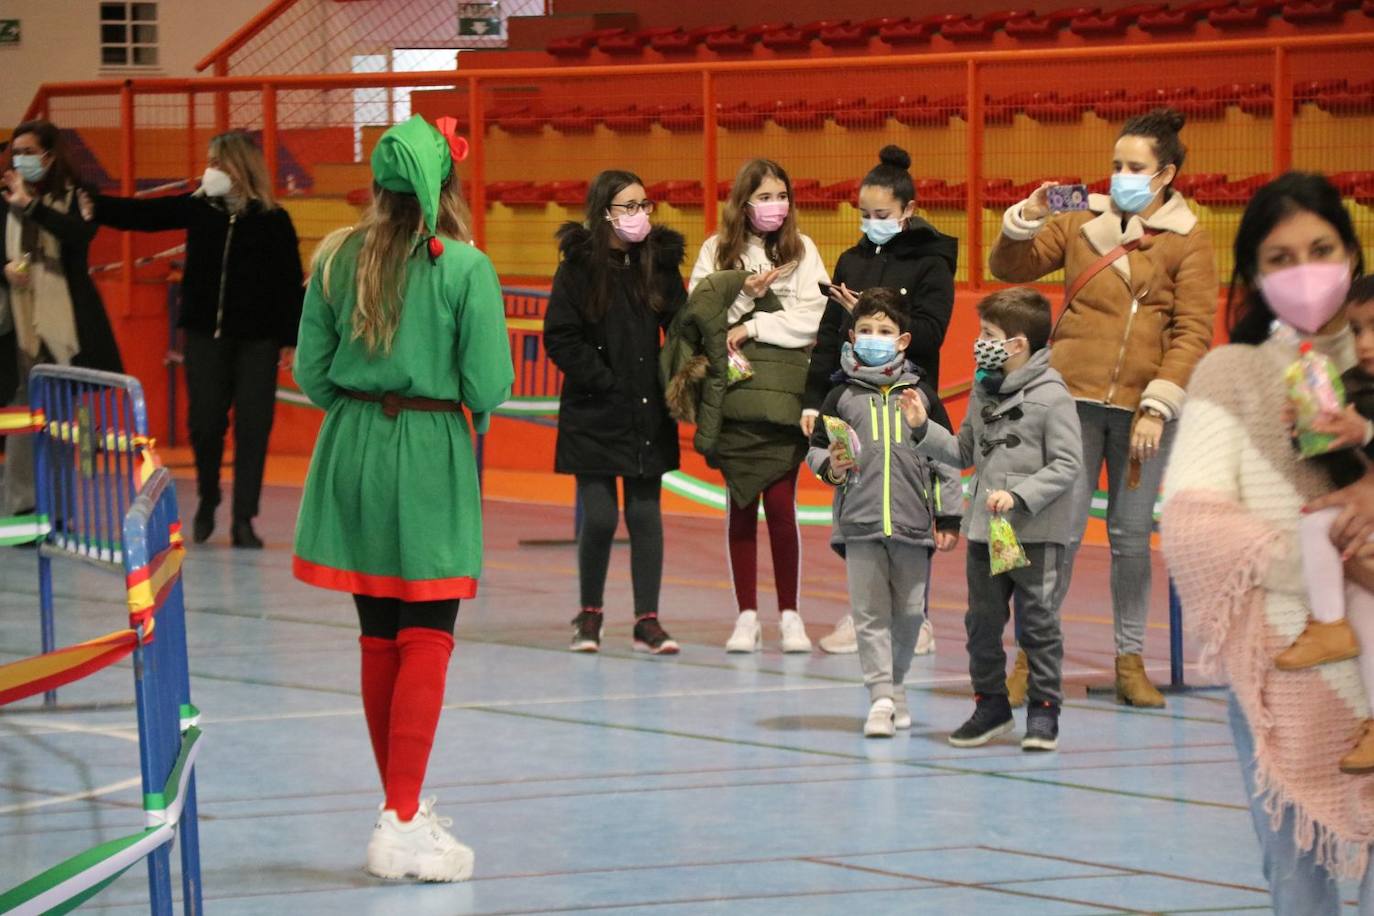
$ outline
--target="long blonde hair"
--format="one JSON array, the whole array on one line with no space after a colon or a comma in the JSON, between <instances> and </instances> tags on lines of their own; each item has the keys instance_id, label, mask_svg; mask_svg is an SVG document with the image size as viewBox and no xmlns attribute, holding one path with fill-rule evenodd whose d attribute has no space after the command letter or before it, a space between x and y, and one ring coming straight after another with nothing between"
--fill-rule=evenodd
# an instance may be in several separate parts
<instances>
[{"instance_id":1,"label":"long blonde hair","mask_svg":"<svg viewBox=\"0 0 1374 916\"><path fill-rule=\"evenodd\" d=\"M241 131L231 131L214 136L209 142L210 156L218 160L222 169L233 179L235 187L246 200L258 200L265 209L272 210L279 208L263 154L248 133Z\"/></svg>"},{"instance_id":2,"label":"long blonde hair","mask_svg":"<svg viewBox=\"0 0 1374 916\"><path fill-rule=\"evenodd\" d=\"M426 237L422 230L420 205L416 196L384 189L374 183L372 204L358 225L335 231L321 241L313 259L312 270L322 270L321 285L326 301L331 301L331 268L334 256L346 241L359 234L364 238L358 254L355 280L357 288L351 323L353 340L361 340L372 355L389 353L401 318L408 262L417 249L428 253L420 244ZM470 242L470 214L463 197L455 168L441 189L436 230L437 235L463 243Z\"/></svg>"},{"instance_id":3,"label":"long blonde hair","mask_svg":"<svg viewBox=\"0 0 1374 916\"><path fill-rule=\"evenodd\" d=\"M747 207L749 200L766 178L776 178L784 184L789 201L789 211L784 222L780 228L763 236L765 253L775 267L800 259L805 252L797 222L796 202L792 198L792 184L786 171L777 162L759 157L744 164L736 178L721 218L715 268L719 271L741 268L741 259L748 246L748 238L751 228L748 220Z\"/></svg>"}]
</instances>

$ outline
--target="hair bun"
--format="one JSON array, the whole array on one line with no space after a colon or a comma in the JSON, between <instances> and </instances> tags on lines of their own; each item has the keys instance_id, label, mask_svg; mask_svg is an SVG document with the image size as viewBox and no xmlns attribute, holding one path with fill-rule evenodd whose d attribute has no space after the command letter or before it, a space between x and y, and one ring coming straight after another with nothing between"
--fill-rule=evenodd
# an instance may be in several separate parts
<instances>
[{"instance_id":1,"label":"hair bun","mask_svg":"<svg viewBox=\"0 0 1374 916\"><path fill-rule=\"evenodd\" d=\"M899 146L893 145L883 147L879 154L880 164L891 166L903 170L909 170L912 162L910 154Z\"/></svg>"},{"instance_id":2,"label":"hair bun","mask_svg":"<svg viewBox=\"0 0 1374 916\"><path fill-rule=\"evenodd\" d=\"M1167 129L1176 133L1182 130L1186 122L1186 118L1182 113L1171 107L1159 107L1149 113L1148 118Z\"/></svg>"}]
</instances>

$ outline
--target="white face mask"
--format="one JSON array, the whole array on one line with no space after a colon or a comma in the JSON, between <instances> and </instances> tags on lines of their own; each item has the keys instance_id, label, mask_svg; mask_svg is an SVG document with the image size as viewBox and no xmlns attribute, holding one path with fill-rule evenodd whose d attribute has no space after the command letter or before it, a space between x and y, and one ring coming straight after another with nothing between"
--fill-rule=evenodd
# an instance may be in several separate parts
<instances>
[{"instance_id":1,"label":"white face mask","mask_svg":"<svg viewBox=\"0 0 1374 916\"><path fill-rule=\"evenodd\" d=\"M233 186L233 180L227 173L219 169L207 167L202 178L201 189L207 197L223 197L231 193Z\"/></svg>"}]
</instances>

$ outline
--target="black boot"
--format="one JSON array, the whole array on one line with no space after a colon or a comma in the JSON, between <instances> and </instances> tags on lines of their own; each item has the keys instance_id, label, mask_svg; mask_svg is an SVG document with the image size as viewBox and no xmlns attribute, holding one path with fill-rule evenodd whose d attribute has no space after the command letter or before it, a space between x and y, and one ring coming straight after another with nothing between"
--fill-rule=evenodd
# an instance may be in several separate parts
<instances>
[{"instance_id":1,"label":"black boot","mask_svg":"<svg viewBox=\"0 0 1374 916\"><path fill-rule=\"evenodd\" d=\"M213 534L215 527L215 505L202 501L199 506L193 522L193 539L195 543L200 544L205 543Z\"/></svg>"},{"instance_id":2,"label":"black boot","mask_svg":"<svg viewBox=\"0 0 1374 916\"><path fill-rule=\"evenodd\" d=\"M256 549L262 549L264 544L254 531L250 520L245 519L234 521L231 533L232 545L237 548Z\"/></svg>"}]
</instances>

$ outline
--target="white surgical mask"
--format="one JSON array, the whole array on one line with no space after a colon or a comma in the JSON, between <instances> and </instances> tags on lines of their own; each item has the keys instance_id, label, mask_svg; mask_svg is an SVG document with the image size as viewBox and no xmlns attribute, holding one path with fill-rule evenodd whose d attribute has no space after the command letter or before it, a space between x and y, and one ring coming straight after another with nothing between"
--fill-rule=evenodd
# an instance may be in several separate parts
<instances>
[{"instance_id":1,"label":"white surgical mask","mask_svg":"<svg viewBox=\"0 0 1374 916\"><path fill-rule=\"evenodd\" d=\"M225 171L211 167L207 167L202 177L201 189L206 197L223 197L231 193L233 186L233 180Z\"/></svg>"}]
</instances>

